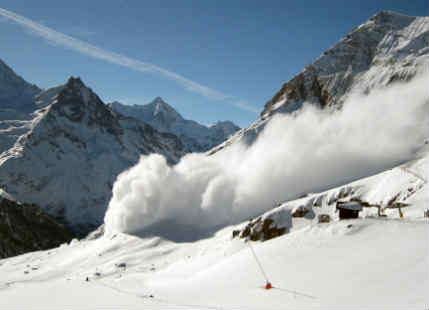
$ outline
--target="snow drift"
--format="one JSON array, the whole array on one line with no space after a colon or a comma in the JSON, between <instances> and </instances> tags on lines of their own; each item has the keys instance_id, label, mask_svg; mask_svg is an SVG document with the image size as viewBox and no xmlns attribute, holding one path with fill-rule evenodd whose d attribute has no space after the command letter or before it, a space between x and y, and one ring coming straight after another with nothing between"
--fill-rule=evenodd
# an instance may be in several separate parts
<instances>
[{"instance_id":1,"label":"snow drift","mask_svg":"<svg viewBox=\"0 0 429 310\"><path fill-rule=\"evenodd\" d=\"M113 194L105 219L107 233L116 232L136 233L158 224L173 222L179 225L187 225L193 229L209 229L239 222L266 211L279 202L294 198L305 193L322 190L387 169L412 158L427 137L428 115L427 77L419 77L406 84L395 84L388 88L372 92L368 95L352 93L342 108L334 112L320 109L314 105L307 104L295 115L277 115L272 118L254 144L249 147L240 144L232 146L210 157L200 154L188 154L176 166L169 166L162 155L142 156L137 165L119 175L113 187Z\"/></svg>"}]
</instances>

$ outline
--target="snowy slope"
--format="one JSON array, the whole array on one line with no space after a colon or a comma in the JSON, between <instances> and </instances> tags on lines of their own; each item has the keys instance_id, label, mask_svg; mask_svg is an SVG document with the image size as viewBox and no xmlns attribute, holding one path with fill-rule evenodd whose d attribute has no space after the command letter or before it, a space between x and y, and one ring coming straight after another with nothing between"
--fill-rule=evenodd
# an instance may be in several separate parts
<instances>
[{"instance_id":1,"label":"snowy slope","mask_svg":"<svg viewBox=\"0 0 429 310\"><path fill-rule=\"evenodd\" d=\"M413 77L422 73L427 74L427 69L429 65L429 17L412 17L389 11L381 11L366 22L350 32L331 48L326 51L314 62L305 67L303 71L286 83L282 87L265 106L260 119L247 128L239 131L224 143L209 152L214 153L231 144L241 141L248 144L252 144L275 113L297 113L305 101L325 108L338 108L347 100L350 95L356 92L367 94L374 90L387 87L399 81L411 81Z\"/></svg>"},{"instance_id":2,"label":"snowy slope","mask_svg":"<svg viewBox=\"0 0 429 310\"><path fill-rule=\"evenodd\" d=\"M0 120L0 154L5 151L13 147L13 146L20 136L24 135L31 129L33 122L32 120L25 120L22 114L17 114L6 116L11 118L10 119Z\"/></svg>"},{"instance_id":3,"label":"snowy slope","mask_svg":"<svg viewBox=\"0 0 429 310\"><path fill-rule=\"evenodd\" d=\"M400 220L394 211L380 218L366 211L358 219L320 224L315 220L296 218L289 234L264 242L250 242L274 289L264 290L265 280L248 245L243 239L232 238L232 231L237 227L227 227L206 238L193 242L175 242L156 237L121 234L107 235L97 239L76 241L49 251L32 253L0 261L0 306L10 309L31 308L51 309L69 307L78 309L113 306L120 306L129 309L145 308L156 309L381 309L425 309L429 304L427 292L429 288L428 273L429 245L427 221L421 212L429 204L427 182L419 176L427 172L428 155L421 159L371 177L323 193L325 201L349 188L357 189L363 196L374 201L388 201L396 192L407 193L410 186L417 190L401 200L412 204L404 212L406 217ZM286 205L299 205L305 200L284 203L278 210L287 209ZM334 209L323 201L320 209ZM305 197L307 202L316 196ZM50 293L53 288L56 293L54 297Z\"/></svg>"},{"instance_id":4,"label":"snowy slope","mask_svg":"<svg viewBox=\"0 0 429 310\"><path fill-rule=\"evenodd\" d=\"M285 228L285 234L296 226L300 227L312 223L317 223L319 215L327 215L333 220L339 220L339 215L336 209L336 202L358 201L366 207L359 214L364 217L373 218L383 214L389 218L400 219L401 215L406 218L423 218L424 211L429 208L428 186L429 162L428 147L426 146L418 158L396 167L375 175L320 193L309 193L305 197L295 200L281 203L275 208L250 221L249 223L258 223L251 226L250 234L259 234L258 240L264 240L264 232L261 232L263 221L270 220L272 228ZM235 233L241 236L247 225L240 225ZM301 216L292 215L300 210L305 210ZM405 204L400 210L396 207L400 204Z\"/></svg>"},{"instance_id":5,"label":"snowy slope","mask_svg":"<svg viewBox=\"0 0 429 310\"><path fill-rule=\"evenodd\" d=\"M137 118L149 124L159 131L172 133L178 136L187 149L193 152L204 152L221 143L227 139L231 135L241 128L229 121L220 121L210 126L205 126L191 120L186 120L176 111L161 98L157 97L151 103L143 105L125 105L118 102L114 102L109 105L113 110L124 115Z\"/></svg>"},{"instance_id":6,"label":"snowy slope","mask_svg":"<svg viewBox=\"0 0 429 310\"><path fill-rule=\"evenodd\" d=\"M19 201L36 203L50 214L63 217L76 228L80 227L85 230L101 224L111 193L111 187L117 175L138 161L140 155L155 152L163 154L169 162L176 162L184 153L182 145L176 136L157 132L151 127L140 121L115 114L88 88L78 79L70 78L59 94L52 99L50 105L43 104L44 108L37 110L29 132L21 136L12 148L0 155L0 186Z\"/></svg>"}]
</instances>

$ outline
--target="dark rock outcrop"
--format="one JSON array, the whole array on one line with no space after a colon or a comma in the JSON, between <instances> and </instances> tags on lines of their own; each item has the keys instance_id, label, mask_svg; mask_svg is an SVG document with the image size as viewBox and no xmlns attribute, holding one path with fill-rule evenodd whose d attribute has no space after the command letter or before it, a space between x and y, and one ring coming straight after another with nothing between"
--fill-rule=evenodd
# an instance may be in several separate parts
<instances>
[{"instance_id":1,"label":"dark rock outcrop","mask_svg":"<svg viewBox=\"0 0 429 310\"><path fill-rule=\"evenodd\" d=\"M274 220L270 218L264 218L264 220L260 217L253 221L250 221L242 231L233 231L233 238L238 236L241 238L249 239L253 241L266 241L280 236L288 232L289 228L286 226L280 226L276 225Z\"/></svg>"},{"instance_id":2,"label":"dark rock outcrop","mask_svg":"<svg viewBox=\"0 0 429 310\"><path fill-rule=\"evenodd\" d=\"M56 247L63 243L68 242L75 237L71 229L57 219L47 214L34 204L19 204L5 198L0 198L0 258L4 258L19 255L27 252L47 249Z\"/></svg>"}]
</instances>

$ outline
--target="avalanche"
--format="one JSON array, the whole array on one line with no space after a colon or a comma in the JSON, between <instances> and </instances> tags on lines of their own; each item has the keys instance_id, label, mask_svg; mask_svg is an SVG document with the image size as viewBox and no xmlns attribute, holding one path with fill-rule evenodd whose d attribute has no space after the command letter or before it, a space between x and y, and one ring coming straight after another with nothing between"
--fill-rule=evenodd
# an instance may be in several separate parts
<instances>
[{"instance_id":1,"label":"avalanche","mask_svg":"<svg viewBox=\"0 0 429 310\"><path fill-rule=\"evenodd\" d=\"M144 230L167 230L174 223L192 231L199 230L211 231L217 227L237 223L266 211L279 202L295 198L303 194L319 191L379 172L416 157L415 151L422 146L427 135L428 114L427 77L415 77L412 82L399 84L364 95L360 94L352 95L341 110L334 112L319 109L313 105L307 105L295 116L287 114L273 117L255 142L249 147L243 144L236 144L209 157L203 154L191 154L186 156L176 165L172 167L159 155L142 156L137 165L121 174L113 185L113 194L105 219L106 229L109 233L120 232L134 233Z\"/></svg>"}]
</instances>

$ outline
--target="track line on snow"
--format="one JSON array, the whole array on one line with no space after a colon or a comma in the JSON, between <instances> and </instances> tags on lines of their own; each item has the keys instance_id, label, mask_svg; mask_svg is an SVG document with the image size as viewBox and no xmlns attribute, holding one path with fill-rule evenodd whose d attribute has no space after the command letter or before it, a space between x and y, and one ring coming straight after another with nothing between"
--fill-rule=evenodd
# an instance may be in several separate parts
<instances>
[{"instance_id":1,"label":"track line on snow","mask_svg":"<svg viewBox=\"0 0 429 310\"><path fill-rule=\"evenodd\" d=\"M295 291L282 288L274 286L273 285L273 289L276 289L282 291L287 292L292 294L301 296L313 299L318 299L318 297L302 293Z\"/></svg>"}]
</instances>

